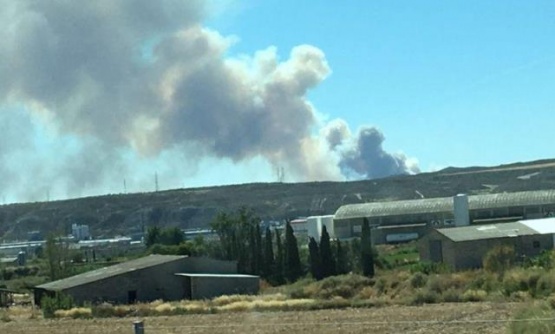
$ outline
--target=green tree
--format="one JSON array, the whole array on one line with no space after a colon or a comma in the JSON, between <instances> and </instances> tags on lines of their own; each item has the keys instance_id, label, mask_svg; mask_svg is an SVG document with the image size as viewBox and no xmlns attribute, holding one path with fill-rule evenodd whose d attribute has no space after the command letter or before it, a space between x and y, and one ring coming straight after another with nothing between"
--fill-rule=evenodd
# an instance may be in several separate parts
<instances>
[{"instance_id":1,"label":"green tree","mask_svg":"<svg viewBox=\"0 0 555 334\"><path fill-rule=\"evenodd\" d=\"M280 234L278 230L276 230L276 254L275 263L274 282L279 285L285 283L284 272L284 247L281 240Z\"/></svg>"},{"instance_id":2,"label":"green tree","mask_svg":"<svg viewBox=\"0 0 555 334\"><path fill-rule=\"evenodd\" d=\"M321 259L320 254L316 240L312 237L310 237L308 246L309 250L309 267L312 277L318 280L320 280L323 278L321 264Z\"/></svg>"},{"instance_id":3,"label":"green tree","mask_svg":"<svg viewBox=\"0 0 555 334\"><path fill-rule=\"evenodd\" d=\"M257 251L256 238L255 233L256 235L256 231L254 226L250 226L249 247L249 262L250 274L254 274L254 275L258 274L258 257L256 253Z\"/></svg>"},{"instance_id":4,"label":"green tree","mask_svg":"<svg viewBox=\"0 0 555 334\"><path fill-rule=\"evenodd\" d=\"M158 231L160 231L159 236L158 243L160 243L166 245L178 245L182 243L185 239L185 236L182 230L178 227L171 227L167 228L163 228Z\"/></svg>"},{"instance_id":5,"label":"green tree","mask_svg":"<svg viewBox=\"0 0 555 334\"><path fill-rule=\"evenodd\" d=\"M293 230L289 222L286 223L285 244L285 253L284 266L285 278L290 282L294 282L298 280L302 275L302 268L300 260L298 246L296 237L294 235Z\"/></svg>"},{"instance_id":6,"label":"green tree","mask_svg":"<svg viewBox=\"0 0 555 334\"><path fill-rule=\"evenodd\" d=\"M369 277L373 277L375 273L374 264L374 258L373 254L371 236L371 232L368 219L364 218L362 226L361 237L361 266L363 275Z\"/></svg>"},{"instance_id":7,"label":"green tree","mask_svg":"<svg viewBox=\"0 0 555 334\"><path fill-rule=\"evenodd\" d=\"M241 208L235 213L230 214L226 213L219 213L211 224L212 229L218 234L220 241L220 247L219 258L226 260L236 260L238 263L238 271L244 273L252 271L252 264L251 259L253 255L253 249L251 249L251 228L259 224L260 220L251 209Z\"/></svg>"},{"instance_id":8,"label":"green tree","mask_svg":"<svg viewBox=\"0 0 555 334\"><path fill-rule=\"evenodd\" d=\"M70 275L70 262L68 257L69 255L69 250L67 244L60 239L51 234L47 238L45 245L45 251L49 276L52 281L60 279L66 277Z\"/></svg>"},{"instance_id":9,"label":"green tree","mask_svg":"<svg viewBox=\"0 0 555 334\"><path fill-rule=\"evenodd\" d=\"M263 246L262 239L262 235L259 222L257 223L255 227L255 241L256 245L255 250L255 254L257 267L257 271L256 273L257 275L261 275L262 271L262 269L265 265L264 266Z\"/></svg>"},{"instance_id":10,"label":"green tree","mask_svg":"<svg viewBox=\"0 0 555 334\"><path fill-rule=\"evenodd\" d=\"M323 278L329 277L336 274L335 261L333 252L331 246L330 238L329 234L325 225L324 225L322 229L322 233L321 235L319 249L320 253L321 265L321 273Z\"/></svg>"},{"instance_id":11,"label":"green tree","mask_svg":"<svg viewBox=\"0 0 555 334\"><path fill-rule=\"evenodd\" d=\"M273 247L272 238L272 234L270 228L267 228L266 230L264 242L264 259L262 267L262 275L264 278L272 280L272 277L276 269L275 266Z\"/></svg>"},{"instance_id":12,"label":"green tree","mask_svg":"<svg viewBox=\"0 0 555 334\"><path fill-rule=\"evenodd\" d=\"M346 251L343 247L341 242L338 239L336 242L336 257L337 261L336 272L339 275L347 274L348 273L352 270L351 267L351 263L348 255Z\"/></svg>"},{"instance_id":13,"label":"green tree","mask_svg":"<svg viewBox=\"0 0 555 334\"><path fill-rule=\"evenodd\" d=\"M147 248L150 247L155 244L160 243L161 231L160 227L154 226L149 226L147 232L145 239L145 245Z\"/></svg>"}]
</instances>

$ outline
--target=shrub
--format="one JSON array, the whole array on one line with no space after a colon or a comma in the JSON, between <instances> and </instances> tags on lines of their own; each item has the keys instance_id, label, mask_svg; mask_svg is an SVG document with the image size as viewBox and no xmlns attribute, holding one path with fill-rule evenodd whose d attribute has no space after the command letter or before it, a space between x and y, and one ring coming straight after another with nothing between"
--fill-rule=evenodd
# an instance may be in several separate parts
<instances>
[{"instance_id":1,"label":"shrub","mask_svg":"<svg viewBox=\"0 0 555 334\"><path fill-rule=\"evenodd\" d=\"M440 301L440 296L437 292L433 291L423 288L424 289L419 289L415 292L410 301L410 304L413 305L429 304L436 303Z\"/></svg>"},{"instance_id":2,"label":"shrub","mask_svg":"<svg viewBox=\"0 0 555 334\"><path fill-rule=\"evenodd\" d=\"M443 301L444 302L452 302L450 303L460 302L462 298L461 295L460 291L457 290L453 288L449 288L441 294L441 298Z\"/></svg>"},{"instance_id":3,"label":"shrub","mask_svg":"<svg viewBox=\"0 0 555 334\"><path fill-rule=\"evenodd\" d=\"M91 307L92 316L95 317L105 318L106 317L111 317L115 314L113 305L112 305L108 303L103 303Z\"/></svg>"},{"instance_id":4,"label":"shrub","mask_svg":"<svg viewBox=\"0 0 555 334\"><path fill-rule=\"evenodd\" d=\"M486 271L502 275L510 268L515 264L517 259L514 248L510 246L500 245L495 247L488 251L484 257L483 262L483 266Z\"/></svg>"},{"instance_id":5,"label":"shrub","mask_svg":"<svg viewBox=\"0 0 555 334\"><path fill-rule=\"evenodd\" d=\"M516 314L513 322L510 323L509 332L513 334L544 334L555 333L555 323L552 319L555 317L555 313L547 304L537 304L525 307Z\"/></svg>"},{"instance_id":6,"label":"shrub","mask_svg":"<svg viewBox=\"0 0 555 334\"><path fill-rule=\"evenodd\" d=\"M71 318L75 319L86 318L91 318L92 316L92 312L90 308L71 308L73 309L65 310L56 310L54 313L55 317L60 318Z\"/></svg>"},{"instance_id":7,"label":"shrub","mask_svg":"<svg viewBox=\"0 0 555 334\"><path fill-rule=\"evenodd\" d=\"M427 276L424 274L420 272L415 272L410 279L410 285L414 288L418 288L422 287L426 284L427 280Z\"/></svg>"},{"instance_id":8,"label":"shrub","mask_svg":"<svg viewBox=\"0 0 555 334\"><path fill-rule=\"evenodd\" d=\"M73 308L73 301L71 296L61 293L57 292L52 296L44 296L41 300L41 306L43 313L44 318L51 318L55 317L55 312L58 310L68 310Z\"/></svg>"},{"instance_id":9,"label":"shrub","mask_svg":"<svg viewBox=\"0 0 555 334\"><path fill-rule=\"evenodd\" d=\"M537 281L534 292L535 297L536 296L547 296L551 295L552 292L555 291L555 280L554 273L550 272L546 272L548 273L543 274Z\"/></svg>"},{"instance_id":10,"label":"shrub","mask_svg":"<svg viewBox=\"0 0 555 334\"><path fill-rule=\"evenodd\" d=\"M482 290L475 290L472 289L465 291L462 296L462 300L466 302L474 302L483 301L487 298L488 294L486 291Z\"/></svg>"},{"instance_id":11,"label":"shrub","mask_svg":"<svg viewBox=\"0 0 555 334\"><path fill-rule=\"evenodd\" d=\"M433 274L437 274L446 273L450 272L450 268L445 264L444 263L426 262L419 262L409 267L410 268L410 272L413 273L419 272L428 275Z\"/></svg>"}]
</instances>

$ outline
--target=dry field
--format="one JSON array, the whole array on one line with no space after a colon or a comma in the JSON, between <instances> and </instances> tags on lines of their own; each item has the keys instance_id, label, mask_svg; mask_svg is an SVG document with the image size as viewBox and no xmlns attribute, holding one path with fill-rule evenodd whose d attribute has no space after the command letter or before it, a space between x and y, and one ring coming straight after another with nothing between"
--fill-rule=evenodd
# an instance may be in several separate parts
<instances>
[{"instance_id":1,"label":"dry field","mask_svg":"<svg viewBox=\"0 0 555 334\"><path fill-rule=\"evenodd\" d=\"M149 317L145 318L145 334L160 333L301 333L307 334L316 333L320 334L329 333L455 333L459 334L470 333L506 333L509 322L515 312L525 306L518 303L494 303L483 302L477 303L434 304L419 306L387 306L376 308L350 309L292 312L268 312L260 313L252 312ZM0 333L18 334L29 333L77 333L128 334L133 333L133 318L85 319L71 319L45 320L39 317L33 318L23 314L11 316L11 322L0 322Z\"/></svg>"}]
</instances>

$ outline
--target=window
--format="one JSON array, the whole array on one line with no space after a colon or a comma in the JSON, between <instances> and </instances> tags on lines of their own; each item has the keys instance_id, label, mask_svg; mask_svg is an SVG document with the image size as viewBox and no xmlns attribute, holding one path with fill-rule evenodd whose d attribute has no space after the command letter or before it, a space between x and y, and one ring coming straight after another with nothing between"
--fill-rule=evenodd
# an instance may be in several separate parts
<instances>
[{"instance_id":1,"label":"window","mask_svg":"<svg viewBox=\"0 0 555 334\"><path fill-rule=\"evenodd\" d=\"M540 242L536 240L537 241L533 241L533 248L540 248Z\"/></svg>"}]
</instances>

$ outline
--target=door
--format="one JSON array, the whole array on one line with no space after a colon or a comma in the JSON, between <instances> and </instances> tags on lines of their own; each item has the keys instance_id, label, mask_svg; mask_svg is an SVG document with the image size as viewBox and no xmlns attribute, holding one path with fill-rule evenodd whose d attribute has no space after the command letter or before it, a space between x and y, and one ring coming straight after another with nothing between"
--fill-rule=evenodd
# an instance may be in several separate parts
<instances>
[{"instance_id":1,"label":"door","mask_svg":"<svg viewBox=\"0 0 555 334\"><path fill-rule=\"evenodd\" d=\"M430 260L433 262L443 262L442 245L442 241L440 240L430 240L429 242Z\"/></svg>"},{"instance_id":2,"label":"door","mask_svg":"<svg viewBox=\"0 0 555 334\"><path fill-rule=\"evenodd\" d=\"M135 290L129 290L128 293L128 304L132 304L136 303L137 299L137 291Z\"/></svg>"}]
</instances>

